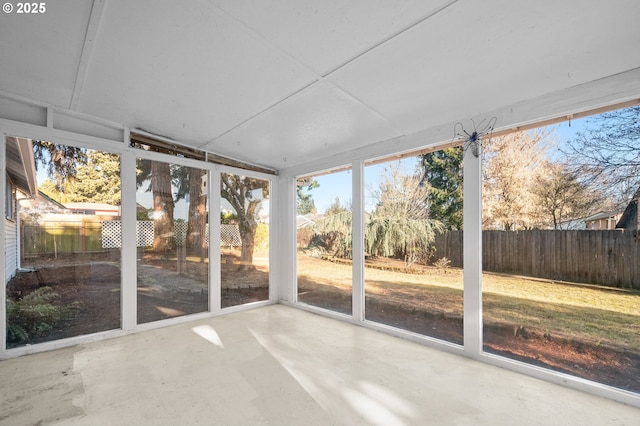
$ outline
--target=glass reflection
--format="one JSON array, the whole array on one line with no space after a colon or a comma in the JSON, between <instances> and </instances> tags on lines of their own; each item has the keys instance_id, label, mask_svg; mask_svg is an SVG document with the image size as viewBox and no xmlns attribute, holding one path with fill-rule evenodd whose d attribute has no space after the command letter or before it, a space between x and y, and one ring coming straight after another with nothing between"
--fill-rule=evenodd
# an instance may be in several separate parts
<instances>
[{"instance_id":1,"label":"glass reflection","mask_svg":"<svg viewBox=\"0 0 640 426\"><path fill-rule=\"evenodd\" d=\"M7 137L5 141L7 175L5 221L5 238L7 297L7 347L9 348L115 329L120 326L120 287L121 283L120 260L120 156L79 147L23 138Z\"/></svg>"},{"instance_id":2,"label":"glass reflection","mask_svg":"<svg viewBox=\"0 0 640 426\"><path fill-rule=\"evenodd\" d=\"M222 207L220 220L221 248L221 304L223 308L269 299L269 202L270 184L268 180L226 173L221 173L221 187Z\"/></svg>"},{"instance_id":3,"label":"glass reflection","mask_svg":"<svg viewBox=\"0 0 640 426\"><path fill-rule=\"evenodd\" d=\"M143 323L200 312L208 311L208 211L206 190L202 183L207 174L206 170L140 158L137 162L137 237L138 271L137 309L138 323Z\"/></svg>"}]
</instances>

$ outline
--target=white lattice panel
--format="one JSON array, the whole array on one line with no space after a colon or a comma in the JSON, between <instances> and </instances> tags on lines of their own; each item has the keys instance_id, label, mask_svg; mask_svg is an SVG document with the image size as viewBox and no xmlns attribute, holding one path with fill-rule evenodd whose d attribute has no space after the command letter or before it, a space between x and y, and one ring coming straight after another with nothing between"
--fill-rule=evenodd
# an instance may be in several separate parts
<instances>
[{"instance_id":1,"label":"white lattice panel","mask_svg":"<svg viewBox=\"0 0 640 426\"><path fill-rule=\"evenodd\" d=\"M121 248L121 221L116 220L110 221L102 221L102 228L101 232L102 240L102 248ZM149 247L153 245L154 235L154 221L136 221L136 241L137 247ZM221 246L240 246L241 242L238 225L221 225ZM185 222L175 222L174 227L176 246L182 246L185 244L188 224ZM206 224L206 230L205 241L207 248L209 243L209 224Z\"/></svg>"},{"instance_id":2,"label":"white lattice panel","mask_svg":"<svg viewBox=\"0 0 640 426\"><path fill-rule=\"evenodd\" d=\"M137 247L149 247L153 245L154 237L154 221L136 221L136 243Z\"/></svg>"},{"instance_id":3,"label":"white lattice panel","mask_svg":"<svg viewBox=\"0 0 640 426\"><path fill-rule=\"evenodd\" d=\"M187 233L188 223L181 221L180 222L176 221L174 224L174 238L176 246L180 247L185 245Z\"/></svg>"},{"instance_id":4,"label":"white lattice panel","mask_svg":"<svg viewBox=\"0 0 640 426\"><path fill-rule=\"evenodd\" d=\"M113 221L102 221L101 225L101 232L102 248L121 248L121 221Z\"/></svg>"},{"instance_id":5,"label":"white lattice panel","mask_svg":"<svg viewBox=\"0 0 640 426\"><path fill-rule=\"evenodd\" d=\"M243 245L241 239L238 225L221 224L220 235L220 246L238 247Z\"/></svg>"},{"instance_id":6,"label":"white lattice panel","mask_svg":"<svg viewBox=\"0 0 640 426\"><path fill-rule=\"evenodd\" d=\"M185 245L186 241L188 226L188 222L175 222L174 227L174 235L176 246L180 247ZM205 247L208 247L209 241L209 224L205 224Z\"/></svg>"},{"instance_id":7,"label":"white lattice panel","mask_svg":"<svg viewBox=\"0 0 640 426\"><path fill-rule=\"evenodd\" d=\"M111 221L102 221L101 234L103 248L121 248L121 236L122 232L121 221L117 220ZM136 241L137 247L148 247L153 245L154 233L153 221L136 221Z\"/></svg>"}]
</instances>

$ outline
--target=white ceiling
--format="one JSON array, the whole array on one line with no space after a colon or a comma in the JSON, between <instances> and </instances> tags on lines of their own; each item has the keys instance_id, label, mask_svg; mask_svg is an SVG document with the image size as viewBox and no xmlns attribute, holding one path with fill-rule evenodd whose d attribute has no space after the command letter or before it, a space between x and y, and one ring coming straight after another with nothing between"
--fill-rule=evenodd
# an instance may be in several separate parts
<instances>
[{"instance_id":1,"label":"white ceiling","mask_svg":"<svg viewBox=\"0 0 640 426\"><path fill-rule=\"evenodd\" d=\"M35 15L1 14L0 19L0 90L116 122L173 139L183 144L277 170L449 123L640 67L640 2L636 0L482 0L129 0L57 0L46 2L46 13Z\"/></svg>"}]
</instances>

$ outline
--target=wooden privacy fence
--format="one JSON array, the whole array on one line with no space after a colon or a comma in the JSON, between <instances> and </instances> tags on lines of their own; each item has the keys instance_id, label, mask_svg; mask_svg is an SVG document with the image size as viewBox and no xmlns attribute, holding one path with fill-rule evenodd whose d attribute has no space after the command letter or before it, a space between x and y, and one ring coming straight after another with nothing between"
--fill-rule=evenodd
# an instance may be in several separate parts
<instances>
[{"instance_id":1,"label":"wooden privacy fence","mask_svg":"<svg viewBox=\"0 0 640 426\"><path fill-rule=\"evenodd\" d=\"M22 256L29 258L62 254L79 254L103 252L107 250L121 247L121 222L117 220L110 220L106 221L89 221L58 223L47 223L43 225L29 225L23 224L21 228L21 246ZM238 225L230 224L220 224L220 245L226 247L241 247L242 243ZM136 221L136 241L137 247L148 247L153 244L154 234L153 221ZM187 222L177 220L174 224L174 236L177 247L183 246L186 240L187 228ZM205 243L208 247L209 239L209 227L207 223L205 231Z\"/></svg>"},{"instance_id":2,"label":"wooden privacy fence","mask_svg":"<svg viewBox=\"0 0 640 426\"><path fill-rule=\"evenodd\" d=\"M43 226L22 225L21 230L21 240L22 255L25 257L32 257L42 255L53 255L75 253L87 253L103 251L101 240L101 222L77 222L79 223L63 224L54 223Z\"/></svg>"},{"instance_id":3,"label":"wooden privacy fence","mask_svg":"<svg viewBox=\"0 0 640 426\"><path fill-rule=\"evenodd\" d=\"M605 230L601 231L587 230L532 230L528 231L483 231L483 269L487 271L522 275L566 281L602 285L614 287L640 289L640 234L636 231ZM446 256L454 267L462 267L463 255L463 231L450 231L437 236L434 245L436 250L433 260Z\"/></svg>"}]
</instances>

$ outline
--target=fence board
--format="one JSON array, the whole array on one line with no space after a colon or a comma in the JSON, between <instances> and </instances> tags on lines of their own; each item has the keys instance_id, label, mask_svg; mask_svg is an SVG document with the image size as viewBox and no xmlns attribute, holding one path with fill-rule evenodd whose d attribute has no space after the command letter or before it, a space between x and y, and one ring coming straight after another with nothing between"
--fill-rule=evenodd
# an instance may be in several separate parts
<instances>
[{"instance_id":1,"label":"fence board","mask_svg":"<svg viewBox=\"0 0 640 426\"><path fill-rule=\"evenodd\" d=\"M640 289L640 242L637 231L603 230L531 230L529 231L483 231L483 269L487 271L525 275L558 280L602 285L616 287ZM463 251L463 231L449 231L436 236L434 260L444 257L449 259L453 267L462 267Z\"/></svg>"}]
</instances>

